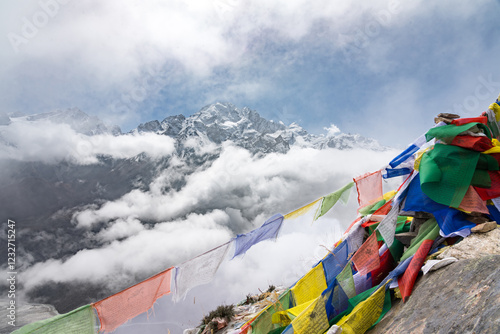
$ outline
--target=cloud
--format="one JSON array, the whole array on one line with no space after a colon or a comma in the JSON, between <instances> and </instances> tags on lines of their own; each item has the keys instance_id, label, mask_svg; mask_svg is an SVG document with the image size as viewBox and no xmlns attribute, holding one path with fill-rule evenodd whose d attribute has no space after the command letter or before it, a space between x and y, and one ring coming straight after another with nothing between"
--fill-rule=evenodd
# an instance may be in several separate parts
<instances>
[{"instance_id":1,"label":"cloud","mask_svg":"<svg viewBox=\"0 0 500 334\"><path fill-rule=\"evenodd\" d=\"M360 149L347 151L329 149L321 150L294 147L286 154L269 154L263 157L252 156L247 150L227 144L218 159L208 168L198 171L186 177L186 185L178 191L161 192L169 181L168 173L162 174L149 191L135 190L114 201L105 203L98 208L90 208L74 214L74 220L79 227L90 227L98 223L132 216L142 220L166 221L187 215L192 212L216 209L225 210L229 208L239 210L243 218L250 219L262 214L270 215L279 210L283 213L289 212L303 204L344 185L355 175L380 168L388 162L396 153L391 151L383 153ZM232 226L236 232L241 232L239 226ZM302 194L295 197L291 194Z\"/></svg>"},{"instance_id":2,"label":"cloud","mask_svg":"<svg viewBox=\"0 0 500 334\"><path fill-rule=\"evenodd\" d=\"M123 286L123 282L133 283L134 277L153 274L171 266L182 262L230 240L231 235L229 230L224 226L228 224L229 216L220 210L215 210L204 215L190 214L186 218L156 225L151 229L137 225L135 219L118 220L109 228L99 233L97 237L103 239L121 238L128 236L125 240L112 242L100 248L82 250L65 260L57 260L53 259L38 263L23 272L21 276L24 286L28 289L48 281L64 282L85 281L97 283L106 283L111 288Z\"/></svg>"},{"instance_id":3,"label":"cloud","mask_svg":"<svg viewBox=\"0 0 500 334\"><path fill-rule=\"evenodd\" d=\"M327 131L327 137L332 137L340 133L341 131L335 124L331 124L328 128L326 127L323 129Z\"/></svg>"},{"instance_id":4,"label":"cloud","mask_svg":"<svg viewBox=\"0 0 500 334\"><path fill-rule=\"evenodd\" d=\"M44 121L16 121L6 126L0 126L0 158L24 161L41 161L47 163L55 163L65 159L78 164L91 164L98 163L98 155L105 155L118 159L131 158L143 153L152 158L157 158L170 155L174 150L174 140L169 137L150 133L138 134L131 134L116 136L108 134L90 136L78 133L65 124L56 124Z\"/></svg>"}]
</instances>

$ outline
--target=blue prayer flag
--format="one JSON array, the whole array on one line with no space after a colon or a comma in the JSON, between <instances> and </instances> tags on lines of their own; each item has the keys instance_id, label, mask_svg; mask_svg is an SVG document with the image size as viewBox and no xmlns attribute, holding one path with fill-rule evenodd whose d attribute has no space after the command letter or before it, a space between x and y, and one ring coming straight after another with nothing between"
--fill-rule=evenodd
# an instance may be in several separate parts
<instances>
[{"instance_id":1,"label":"blue prayer flag","mask_svg":"<svg viewBox=\"0 0 500 334\"><path fill-rule=\"evenodd\" d=\"M237 235L235 242L235 252L233 258L239 255L243 254L255 244L267 239L275 239L277 236L283 221L284 217L280 214L276 214L270 218L260 227L252 231L245 234L241 234Z\"/></svg>"}]
</instances>

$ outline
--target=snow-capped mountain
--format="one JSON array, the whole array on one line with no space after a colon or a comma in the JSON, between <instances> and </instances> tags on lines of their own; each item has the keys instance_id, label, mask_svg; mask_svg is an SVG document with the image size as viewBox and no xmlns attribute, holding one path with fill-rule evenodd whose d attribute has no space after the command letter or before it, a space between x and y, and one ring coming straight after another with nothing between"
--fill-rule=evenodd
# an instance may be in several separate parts
<instances>
[{"instance_id":1,"label":"snow-capped mountain","mask_svg":"<svg viewBox=\"0 0 500 334\"><path fill-rule=\"evenodd\" d=\"M226 141L230 141L238 146L243 147L254 153L266 153L273 152L286 153L292 146L307 147L322 149L326 148L349 149L360 147L367 147L374 150L385 150L377 141L358 135L339 133L332 136L316 135L310 134L296 123L287 126L281 122L276 122L263 118L255 111L245 107L241 110L229 103L215 103L205 107L193 115L187 118L182 115L170 116L161 121L155 120L140 125L131 132L152 132L169 136L176 139L179 147L184 147L183 142L189 139L193 139L201 146L211 143L220 144Z\"/></svg>"}]
</instances>

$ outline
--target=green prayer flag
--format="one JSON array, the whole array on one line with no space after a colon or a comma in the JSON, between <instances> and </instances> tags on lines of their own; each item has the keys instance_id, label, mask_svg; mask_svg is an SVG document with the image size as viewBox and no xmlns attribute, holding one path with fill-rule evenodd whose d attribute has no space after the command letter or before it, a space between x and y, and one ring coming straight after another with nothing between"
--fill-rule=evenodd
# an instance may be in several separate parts
<instances>
[{"instance_id":1,"label":"green prayer flag","mask_svg":"<svg viewBox=\"0 0 500 334\"><path fill-rule=\"evenodd\" d=\"M51 318L28 324L11 333L14 334L59 334L57 333L66 334L97 334L97 319L95 315L93 307L90 304L76 309L68 313L55 316Z\"/></svg>"},{"instance_id":2,"label":"green prayer flag","mask_svg":"<svg viewBox=\"0 0 500 334\"><path fill-rule=\"evenodd\" d=\"M343 203L347 203L348 198L349 194L349 190L354 186L355 182L350 182L350 183L330 194L324 197L319 211L315 219L315 220L327 213L338 201L340 199Z\"/></svg>"},{"instance_id":3,"label":"green prayer flag","mask_svg":"<svg viewBox=\"0 0 500 334\"><path fill-rule=\"evenodd\" d=\"M424 223L420 228L417 236L413 238L408 248L401 257L400 262L402 262L412 255L414 255L424 240L435 240L439 233L440 229L435 218L431 218Z\"/></svg>"},{"instance_id":4,"label":"green prayer flag","mask_svg":"<svg viewBox=\"0 0 500 334\"><path fill-rule=\"evenodd\" d=\"M435 202L456 208L458 208L470 185L481 153L452 145L436 144L433 149L425 153L422 158L420 166L420 182L422 191Z\"/></svg>"}]
</instances>

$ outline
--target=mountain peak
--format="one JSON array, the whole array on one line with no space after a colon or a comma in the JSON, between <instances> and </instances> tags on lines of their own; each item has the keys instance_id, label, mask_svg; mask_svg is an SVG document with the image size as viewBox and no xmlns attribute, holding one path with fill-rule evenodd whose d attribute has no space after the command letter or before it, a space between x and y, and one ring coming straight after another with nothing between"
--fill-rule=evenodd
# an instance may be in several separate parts
<instances>
[{"instance_id":1,"label":"mountain peak","mask_svg":"<svg viewBox=\"0 0 500 334\"><path fill-rule=\"evenodd\" d=\"M363 136L345 134L341 133L339 129L332 124L329 129L329 136L310 134L295 122L288 126L283 123L265 119L258 112L247 107L240 109L228 102L217 102L206 106L188 118L182 115L168 116L162 121L153 121L142 124L134 131L141 132L154 132L172 137L176 139L180 148L184 147L184 142L189 139L192 147L192 140L203 146L211 143L220 144L226 141L231 141L236 145L247 149L253 153L286 152L293 146L321 148L329 148L347 149L369 145L372 149L380 150L385 149L374 140L361 137Z\"/></svg>"}]
</instances>

